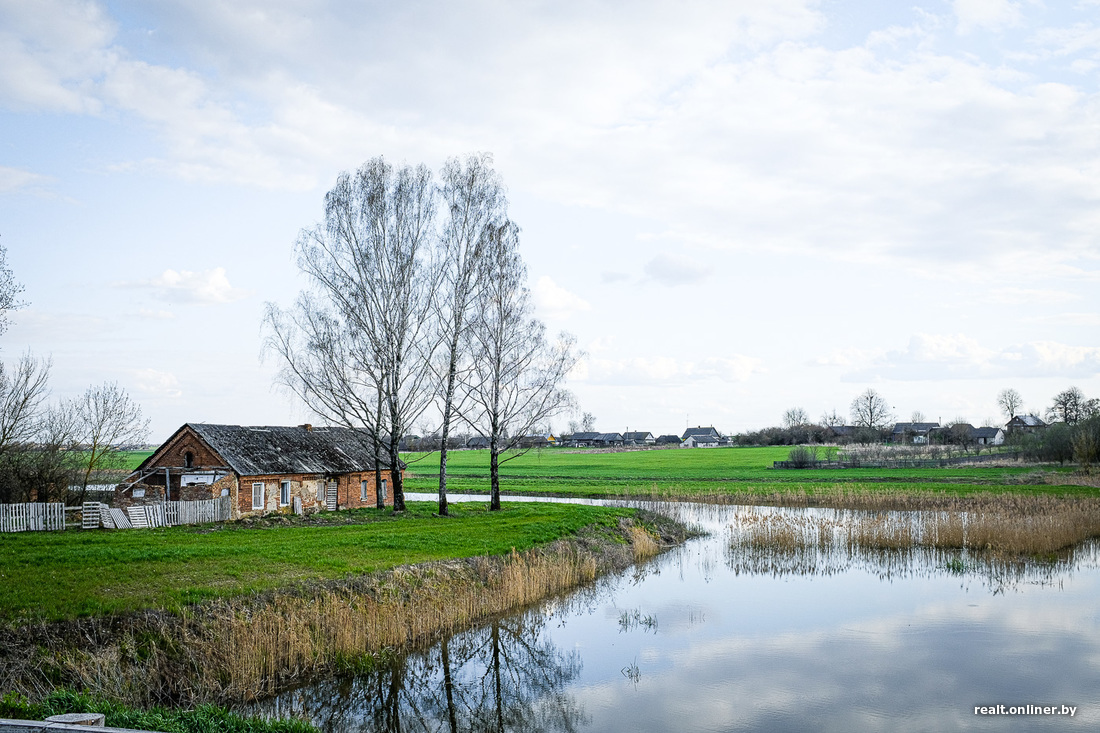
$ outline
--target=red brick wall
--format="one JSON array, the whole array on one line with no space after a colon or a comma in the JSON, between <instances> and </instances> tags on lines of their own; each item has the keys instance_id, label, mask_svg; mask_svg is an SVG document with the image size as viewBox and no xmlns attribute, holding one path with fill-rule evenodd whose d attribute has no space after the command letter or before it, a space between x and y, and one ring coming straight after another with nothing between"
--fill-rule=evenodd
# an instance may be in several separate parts
<instances>
[{"instance_id":1,"label":"red brick wall","mask_svg":"<svg viewBox=\"0 0 1100 733\"><path fill-rule=\"evenodd\" d=\"M239 516L257 515L277 512L290 514L293 510L293 500L295 496L301 497L304 511L308 513L326 509L324 493L318 499L318 481L324 486L330 481L319 474L291 474L279 475L244 476L240 478L236 506ZM376 489L373 471L337 475L335 479L337 483L337 509L372 507L376 506ZM252 483L264 483L264 509L253 509ZM285 480L290 480L290 502L285 505L280 505L281 482ZM389 485L388 472L383 472L383 478L387 483L386 505L392 506L393 500ZM361 499L361 483L364 479L368 482L366 497Z\"/></svg>"}]
</instances>

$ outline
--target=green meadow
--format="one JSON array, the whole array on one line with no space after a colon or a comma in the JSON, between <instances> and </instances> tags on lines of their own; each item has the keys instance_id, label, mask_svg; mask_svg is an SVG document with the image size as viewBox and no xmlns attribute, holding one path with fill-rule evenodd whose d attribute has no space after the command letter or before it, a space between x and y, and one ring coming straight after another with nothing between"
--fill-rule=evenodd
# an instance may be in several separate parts
<instances>
[{"instance_id":1,"label":"green meadow","mask_svg":"<svg viewBox=\"0 0 1100 733\"><path fill-rule=\"evenodd\" d=\"M719 495L769 495L788 492L823 493L839 491L918 492L962 495L1012 492L1096 495L1097 489L1063 484L1058 477L1072 470L1068 468L1021 465L990 466L986 464L928 468L774 469L773 462L787 459L791 447L739 447L683 450L677 449L606 452L554 449L509 454L500 468L502 492L599 497L654 496L673 498L698 498ZM489 487L488 451L470 450L448 453L448 491L483 494ZM410 491L436 491L438 487L438 453L406 455L410 475L405 488Z\"/></svg>"},{"instance_id":2,"label":"green meadow","mask_svg":"<svg viewBox=\"0 0 1100 733\"><path fill-rule=\"evenodd\" d=\"M287 587L299 582L345 578L414 563L521 551L572 535L588 525L616 526L620 517L634 515L631 510L544 503L505 504L501 512L488 512L486 506L456 503L449 518L437 517L433 503L410 502L406 513L370 509L318 514L304 520L281 518L135 531L0 533L0 621L51 620L157 608L175 610L191 602Z\"/></svg>"}]
</instances>

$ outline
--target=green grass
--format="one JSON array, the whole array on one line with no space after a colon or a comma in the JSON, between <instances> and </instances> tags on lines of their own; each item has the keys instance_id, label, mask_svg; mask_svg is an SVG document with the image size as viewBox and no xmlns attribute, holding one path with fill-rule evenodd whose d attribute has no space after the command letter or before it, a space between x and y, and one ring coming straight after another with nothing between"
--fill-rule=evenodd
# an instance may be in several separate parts
<instances>
[{"instance_id":1,"label":"green grass","mask_svg":"<svg viewBox=\"0 0 1100 733\"><path fill-rule=\"evenodd\" d=\"M167 733L308 733L319 729L303 721L268 720L260 717L244 717L212 705L202 705L192 710L172 709L157 707L147 710L137 709L101 698L58 689L39 702L33 704L15 693L9 693L0 698L0 717L25 720L43 720L49 716L70 713L103 713L106 717L106 726L111 727L161 731Z\"/></svg>"},{"instance_id":2,"label":"green grass","mask_svg":"<svg viewBox=\"0 0 1100 733\"><path fill-rule=\"evenodd\" d=\"M521 551L574 533L589 524L614 524L630 510L539 503L505 504L501 512L490 512L482 505L454 504L451 518L434 517L435 504L411 502L405 514L369 509L317 515L324 522L340 519L357 523L336 525L316 523L278 525L230 523L217 528L174 527L160 530L0 534L0 620L58 619L159 608L177 610L187 603L284 587L299 581L334 579L428 561Z\"/></svg>"},{"instance_id":3,"label":"green grass","mask_svg":"<svg viewBox=\"0 0 1100 733\"><path fill-rule=\"evenodd\" d=\"M147 458L155 451L149 450L141 451L120 451L123 462L120 468L124 470L131 471L135 469Z\"/></svg>"},{"instance_id":4,"label":"green grass","mask_svg":"<svg viewBox=\"0 0 1100 733\"><path fill-rule=\"evenodd\" d=\"M585 496L677 495L686 498L720 494L764 494L780 492L855 490L944 492L962 495L1012 491L1097 495L1097 490L1074 486L1062 487L1022 484L1022 478L1036 469L1031 466L955 466L940 468L886 468L783 470L771 468L773 461L786 459L789 446L678 450L658 450L605 453L553 450L531 451L501 465L501 485L504 492ZM489 491L487 451L457 451L448 454L448 487L450 491L479 493ZM438 454L418 455L410 455L408 491L435 491L438 487Z\"/></svg>"}]
</instances>

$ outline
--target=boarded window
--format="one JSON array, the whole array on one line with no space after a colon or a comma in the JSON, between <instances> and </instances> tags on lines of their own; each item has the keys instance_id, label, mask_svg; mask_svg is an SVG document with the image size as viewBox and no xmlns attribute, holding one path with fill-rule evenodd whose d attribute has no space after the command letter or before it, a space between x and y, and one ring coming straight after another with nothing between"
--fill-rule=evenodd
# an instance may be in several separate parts
<instances>
[{"instance_id":1,"label":"boarded window","mask_svg":"<svg viewBox=\"0 0 1100 733\"><path fill-rule=\"evenodd\" d=\"M286 506L290 504L291 498L291 482L288 480L283 480L280 485L280 506Z\"/></svg>"},{"instance_id":2,"label":"boarded window","mask_svg":"<svg viewBox=\"0 0 1100 733\"><path fill-rule=\"evenodd\" d=\"M265 498L264 494L265 484L262 482L254 482L252 485L252 509L256 510L258 509L262 510L265 505Z\"/></svg>"},{"instance_id":3,"label":"boarded window","mask_svg":"<svg viewBox=\"0 0 1100 733\"><path fill-rule=\"evenodd\" d=\"M361 480L361 495L360 497L361 501L365 501L368 499L369 491L369 480Z\"/></svg>"}]
</instances>

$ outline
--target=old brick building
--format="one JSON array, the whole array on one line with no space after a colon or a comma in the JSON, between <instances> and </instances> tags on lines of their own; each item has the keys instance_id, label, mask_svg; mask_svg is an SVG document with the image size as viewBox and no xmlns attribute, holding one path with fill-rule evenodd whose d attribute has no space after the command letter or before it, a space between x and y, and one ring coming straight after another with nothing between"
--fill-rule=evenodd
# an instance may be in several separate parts
<instances>
[{"instance_id":1,"label":"old brick building","mask_svg":"<svg viewBox=\"0 0 1100 733\"><path fill-rule=\"evenodd\" d=\"M365 430L305 425L296 427L217 425L190 422L179 429L115 489L115 505L119 507L168 500L190 501L231 496L234 517L282 512L369 507L376 506L379 487L386 504L393 506L389 491L389 453L382 447L382 483L376 487L374 444Z\"/></svg>"}]
</instances>

